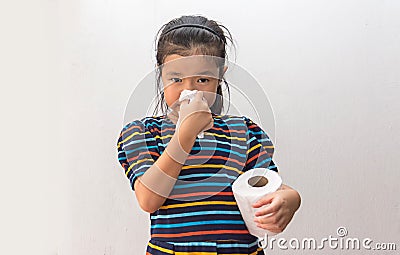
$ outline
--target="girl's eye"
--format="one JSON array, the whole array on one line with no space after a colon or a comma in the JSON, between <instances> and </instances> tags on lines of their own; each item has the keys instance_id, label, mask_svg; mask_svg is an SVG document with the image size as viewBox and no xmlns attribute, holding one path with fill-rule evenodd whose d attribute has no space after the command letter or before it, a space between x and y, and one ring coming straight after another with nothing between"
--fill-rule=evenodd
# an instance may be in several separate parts
<instances>
[{"instance_id":1,"label":"girl's eye","mask_svg":"<svg viewBox=\"0 0 400 255\"><path fill-rule=\"evenodd\" d=\"M171 78L170 80L173 82L178 82L182 80L179 78Z\"/></svg>"},{"instance_id":2,"label":"girl's eye","mask_svg":"<svg viewBox=\"0 0 400 255\"><path fill-rule=\"evenodd\" d=\"M209 79L205 78L200 78L198 81L203 80L201 81L204 81L199 83L204 83L209 81Z\"/></svg>"},{"instance_id":3,"label":"girl's eye","mask_svg":"<svg viewBox=\"0 0 400 255\"><path fill-rule=\"evenodd\" d=\"M200 83L204 83L209 82L209 79L205 78L202 78L198 79L199 84ZM176 78L172 78L170 79L173 83L178 82L182 82L182 79L178 78L174 77Z\"/></svg>"}]
</instances>

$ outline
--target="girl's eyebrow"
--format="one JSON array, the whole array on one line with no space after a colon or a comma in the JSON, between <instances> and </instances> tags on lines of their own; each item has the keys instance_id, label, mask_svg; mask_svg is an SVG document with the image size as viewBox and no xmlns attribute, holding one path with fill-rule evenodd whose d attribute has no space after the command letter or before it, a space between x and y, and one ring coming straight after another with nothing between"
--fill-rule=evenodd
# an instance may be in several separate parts
<instances>
[{"instance_id":1,"label":"girl's eyebrow","mask_svg":"<svg viewBox=\"0 0 400 255\"><path fill-rule=\"evenodd\" d=\"M172 72L168 72L167 75L181 75L181 73L177 72L170 71Z\"/></svg>"},{"instance_id":2,"label":"girl's eyebrow","mask_svg":"<svg viewBox=\"0 0 400 255\"><path fill-rule=\"evenodd\" d=\"M210 71L207 70L207 71L200 72L195 74L196 75L203 75L216 76L215 74ZM168 72L167 75L182 75L181 73L172 71L170 72Z\"/></svg>"},{"instance_id":3,"label":"girl's eyebrow","mask_svg":"<svg viewBox=\"0 0 400 255\"><path fill-rule=\"evenodd\" d=\"M204 71L202 72L196 74L198 75L203 75L216 76L213 72L206 70L208 71Z\"/></svg>"}]
</instances>

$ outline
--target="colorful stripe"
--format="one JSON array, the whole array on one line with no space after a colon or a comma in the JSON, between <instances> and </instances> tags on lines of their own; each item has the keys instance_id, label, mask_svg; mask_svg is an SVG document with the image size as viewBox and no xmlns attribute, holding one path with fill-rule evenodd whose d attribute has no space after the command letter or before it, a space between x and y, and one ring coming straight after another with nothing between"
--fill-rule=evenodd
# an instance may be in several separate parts
<instances>
[{"instance_id":1,"label":"colorful stripe","mask_svg":"<svg viewBox=\"0 0 400 255\"><path fill-rule=\"evenodd\" d=\"M222 116L213 114L214 126L205 132L202 139L197 138L191 152L182 168L176 184L163 205L156 211L150 214L151 228L150 226L151 238L147 247L147 254L189 254L193 255L216 254L264 254L261 248L257 246L257 238L250 234L243 220L232 192L232 183L244 172L257 167L269 168L274 171L279 171L272 159L274 147L268 135L255 123L245 116ZM175 125L164 116L153 116L135 120L123 127L117 142L118 160L123 168L133 190L136 179L147 171L164 151L175 132ZM233 240L229 243L212 242L213 240Z\"/></svg>"}]
</instances>

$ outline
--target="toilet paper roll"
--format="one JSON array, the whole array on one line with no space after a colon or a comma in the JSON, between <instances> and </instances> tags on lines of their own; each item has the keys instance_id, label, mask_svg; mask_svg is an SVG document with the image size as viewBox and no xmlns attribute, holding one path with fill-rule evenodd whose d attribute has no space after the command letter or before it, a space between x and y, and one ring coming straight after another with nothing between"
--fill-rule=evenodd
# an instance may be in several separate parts
<instances>
[{"instance_id":1,"label":"toilet paper roll","mask_svg":"<svg viewBox=\"0 0 400 255\"><path fill-rule=\"evenodd\" d=\"M255 213L259 210L265 208L267 205L255 209L252 205L262 197L279 189L282 184L282 180L279 174L275 171L265 168L254 168L243 173L232 183L232 190L236 201L247 228L251 234L259 238L263 239L265 235L272 236L277 234L258 227L255 221L254 223Z\"/></svg>"},{"instance_id":2,"label":"toilet paper roll","mask_svg":"<svg viewBox=\"0 0 400 255\"><path fill-rule=\"evenodd\" d=\"M187 99L189 100L189 103L194 97L198 90L183 90L180 95L179 99L179 103L180 102ZM197 136L199 138L204 138L204 132L200 132ZM180 119L178 119L178 124L177 122L176 128L178 128L180 124Z\"/></svg>"}]
</instances>

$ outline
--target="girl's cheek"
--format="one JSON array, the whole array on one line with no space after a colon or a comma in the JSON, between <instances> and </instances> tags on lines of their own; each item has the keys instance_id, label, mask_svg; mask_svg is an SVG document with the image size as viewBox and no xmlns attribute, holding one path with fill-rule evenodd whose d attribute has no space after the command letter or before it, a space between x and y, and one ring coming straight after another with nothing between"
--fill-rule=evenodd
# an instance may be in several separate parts
<instances>
[{"instance_id":1,"label":"girl's cheek","mask_svg":"<svg viewBox=\"0 0 400 255\"><path fill-rule=\"evenodd\" d=\"M165 100L168 106L170 107L176 103L179 99L179 95L174 95L177 93L170 93L173 91L167 91L169 92L164 92L164 94Z\"/></svg>"}]
</instances>

